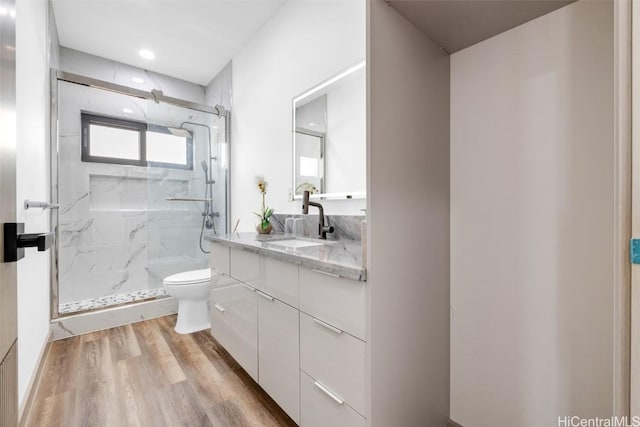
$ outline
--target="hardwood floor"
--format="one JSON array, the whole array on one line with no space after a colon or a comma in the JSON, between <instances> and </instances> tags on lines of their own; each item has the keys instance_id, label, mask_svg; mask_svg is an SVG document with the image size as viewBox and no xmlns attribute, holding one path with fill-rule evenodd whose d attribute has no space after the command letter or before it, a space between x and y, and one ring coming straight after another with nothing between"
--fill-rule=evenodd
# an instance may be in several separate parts
<instances>
[{"instance_id":1,"label":"hardwood floor","mask_svg":"<svg viewBox=\"0 0 640 427\"><path fill-rule=\"evenodd\" d=\"M164 317L54 342L45 366L26 425L39 427L48 426L103 426L107 427L128 426L172 427L177 426L292 426L296 425L206 331L185 335L176 334L174 328L176 316Z\"/></svg>"}]
</instances>

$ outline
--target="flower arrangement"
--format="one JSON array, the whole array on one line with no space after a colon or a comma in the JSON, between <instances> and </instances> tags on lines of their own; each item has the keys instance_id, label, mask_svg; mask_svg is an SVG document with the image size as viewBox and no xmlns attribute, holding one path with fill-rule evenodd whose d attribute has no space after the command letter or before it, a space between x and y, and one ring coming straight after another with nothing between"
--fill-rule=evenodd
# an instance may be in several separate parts
<instances>
[{"instance_id":1,"label":"flower arrangement","mask_svg":"<svg viewBox=\"0 0 640 427\"><path fill-rule=\"evenodd\" d=\"M265 199L266 194L267 190L267 183L263 177L257 177L256 180L258 189L262 196L262 204L260 213L254 212L257 217L260 218L260 222L256 228L259 233L264 234L268 234L272 229L270 218L273 214L274 210L266 206Z\"/></svg>"}]
</instances>

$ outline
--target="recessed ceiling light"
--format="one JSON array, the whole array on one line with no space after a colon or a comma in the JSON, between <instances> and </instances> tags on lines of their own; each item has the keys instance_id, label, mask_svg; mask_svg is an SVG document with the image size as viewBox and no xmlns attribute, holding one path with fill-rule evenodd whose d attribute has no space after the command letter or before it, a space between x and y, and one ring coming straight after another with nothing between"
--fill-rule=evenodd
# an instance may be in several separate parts
<instances>
[{"instance_id":1,"label":"recessed ceiling light","mask_svg":"<svg viewBox=\"0 0 640 427\"><path fill-rule=\"evenodd\" d=\"M139 51L139 54L142 58L151 60L155 58L155 54L151 51L146 49L143 49Z\"/></svg>"},{"instance_id":2,"label":"recessed ceiling light","mask_svg":"<svg viewBox=\"0 0 640 427\"><path fill-rule=\"evenodd\" d=\"M9 12L6 8L2 7L0 7L0 16L6 16Z\"/></svg>"},{"instance_id":3,"label":"recessed ceiling light","mask_svg":"<svg viewBox=\"0 0 640 427\"><path fill-rule=\"evenodd\" d=\"M131 80L136 83L140 84L144 83L144 80L142 78L138 77L132 77L132 79Z\"/></svg>"},{"instance_id":4,"label":"recessed ceiling light","mask_svg":"<svg viewBox=\"0 0 640 427\"><path fill-rule=\"evenodd\" d=\"M316 124L312 122L308 124L308 125L312 127L316 126Z\"/></svg>"},{"instance_id":5,"label":"recessed ceiling light","mask_svg":"<svg viewBox=\"0 0 640 427\"><path fill-rule=\"evenodd\" d=\"M132 114L133 112L134 111L128 108L123 108L122 111L127 114Z\"/></svg>"}]
</instances>

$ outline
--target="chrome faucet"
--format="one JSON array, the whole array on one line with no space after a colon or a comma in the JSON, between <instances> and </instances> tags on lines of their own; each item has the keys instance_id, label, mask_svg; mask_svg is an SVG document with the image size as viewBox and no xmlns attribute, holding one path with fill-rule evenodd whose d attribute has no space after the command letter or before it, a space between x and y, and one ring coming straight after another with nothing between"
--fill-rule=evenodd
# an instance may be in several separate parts
<instances>
[{"instance_id":1,"label":"chrome faucet","mask_svg":"<svg viewBox=\"0 0 640 427\"><path fill-rule=\"evenodd\" d=\"M325 220L323 207L320 203L312 202L309 199L310 195L309 191L304 191L303 195L302 212L305 215L307 215L309 210L309 206L316 206L319 210L319 239L326 239L327 233L334 233L334 226L325 226Z\"/></svg>"}]
</instances>

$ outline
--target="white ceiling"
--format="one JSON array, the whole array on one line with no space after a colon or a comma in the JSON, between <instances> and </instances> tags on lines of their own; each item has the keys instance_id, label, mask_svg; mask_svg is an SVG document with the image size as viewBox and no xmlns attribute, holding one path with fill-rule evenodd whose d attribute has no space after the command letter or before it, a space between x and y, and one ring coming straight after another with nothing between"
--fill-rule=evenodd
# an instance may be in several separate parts
<instances>
[{"instance_id":1,"label":"white ceiling","mask_svg":"<svg viewBox=\"0 0 640 427\"><path fill-rule=\"evenodd\" d=\"M453 53L508 30L571 3L576 0L386 0L387 3L449 53Z\"/></svg>"},{"instance_id":2,"label":"white ceiling","mask_svg":"<svg viewBox=\"0 0 640 427\"><path fill-rule=\"evenodd\" d=\"M207 85L212 79L259 28L269 20L286 0L52 0L61 45L70 48L199 84ZM142 49L150 49L157 57L153 60L142 59L137 53Z\"/></svg>"}]
</instances>

